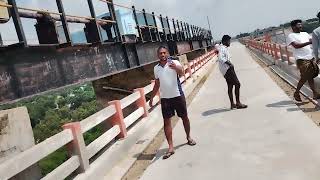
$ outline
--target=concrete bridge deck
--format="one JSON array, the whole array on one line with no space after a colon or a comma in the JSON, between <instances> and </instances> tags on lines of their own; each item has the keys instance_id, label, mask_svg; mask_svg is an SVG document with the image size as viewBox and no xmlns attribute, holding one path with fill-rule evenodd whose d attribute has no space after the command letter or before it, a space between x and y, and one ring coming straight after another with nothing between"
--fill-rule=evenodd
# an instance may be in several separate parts
<instances>
[{"instance_id":1,"label":"concrete bridge deck","mask_svg":"<svg viewBox=\"0 0 320 180\"><path fill-rule=\"evenodd\" d=\"M171 180L182 179L186 180L203 179L236 180L318 180L320 176L320 142L320 130L292 101L251 57L243 45L235 43L231 45L231 55L240 80L242 84L241 94L243 101L249 105L249 109L229 111L229 103L227 95L227 88L224 79L217 68L210 76L189 107L189 111L192 128L192 134L198 144L194 147L183 145L186 141L181 121L173 131L176 154L166 160L162 160L162 156L167 147L166 141L150 166L146 170L141 179L146 180Z\"/></svg>"}]
</instances>

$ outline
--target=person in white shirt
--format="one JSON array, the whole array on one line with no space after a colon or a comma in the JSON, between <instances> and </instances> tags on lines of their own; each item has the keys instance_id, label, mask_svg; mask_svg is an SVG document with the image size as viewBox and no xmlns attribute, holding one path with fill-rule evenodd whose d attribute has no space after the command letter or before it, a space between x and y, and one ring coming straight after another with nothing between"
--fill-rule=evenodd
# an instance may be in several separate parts
<instances>
[{"instance_id":1,"label":"person in white shirt","mask_svg":"<svg viewBox=\"0 0 320 180\"><path fill-rule=\"evenodd\" d=\"M319 27L315 29L312 34L312 42L314 55L317 63L319 64L320 62L320 58L319 54L320 48L320 27ZM317 17L319 20L320 23L320 11L317 15Z\"/></svg>"},{"instance_id":2,"label":"person in white shirt","mask_svg":"<svg viewBox=\"0 0 320 180\"><path fill-rule=\"evenodd\" d=\"M222 74L225 78L227 83L228 89L228 94L231 106L231 109L237 108L238 109L243 109L249 107L246 105L241 103L240 98L240 87L241 85L235 72L234 66L231 62L231 57L228 48L230 45L231 37L228 35L224 35L222 39L222 45L215 47L219 50L218 56L219 68ZM234 103L233 94L233 87L235 87L236 104Z\"/></svg>"},{"instance_id":3,"label":"person in white shirt","mask_svg":"<svg viewBox=\"0 0 320 180\"><path fill-rule=\"evenodd\" d=\"M301 102L300 91L304 84L308 81L310 87L313 92L313 98L319 100L320 96L317 91L316 91L314 82L314 78L318 76L319 70L319 69L316 64L313 56L313 52L311 47L312 41L311 36L307 33L302 31L303 28L301 20L295 20L291 22L292 31L294 32L288 35L288 42L287 40L288 45L293 47L293 54L296 59L296 63L298 68L300 72L300 76L301 76L296 90L294 94L294 99L299 102Z\"/></svg>"},{"instance_id":4,"label":"person in white shirt","mask_svg":"<svg viewBox=\"0 0 320 180\"><path fill-rule=\"evenodd\" d=\"M169 53L167 48L163 46L158 48L157 54L160 60L158 64L154 67L155 83L151 96L149 104L152 108L153 104L153 98L157 93L160 88L161 108L164 121L164 129L166 138L168 142L169 146L168 152L163 156L163 160L168 158L175 153L174 150L172 136L172 132L171 119L176 113L183 121L184 128L186 133L187 143L188 145L193 146L197 143L191 138L190 133L190 122L188 117L187 108L185 97L180 83L179 76L184 74L184 70L180 62L169 57Z\"/></svg>"}]
</instances>

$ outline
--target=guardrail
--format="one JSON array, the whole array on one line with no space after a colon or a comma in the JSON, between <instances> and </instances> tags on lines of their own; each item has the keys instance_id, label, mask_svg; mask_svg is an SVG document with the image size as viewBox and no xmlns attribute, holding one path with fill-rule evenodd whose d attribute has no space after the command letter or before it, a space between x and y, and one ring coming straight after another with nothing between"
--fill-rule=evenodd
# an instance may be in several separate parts
<instances>
[{"instance_id":1,"label":"guardrail","mask_svg":"<svg viewBox=\"0 0 320 180\"><path fill-rule=\"evenodd\" d=\"M295 59L293 56L293 54L288 46L275 43L259 41L255 40L245 40L241 41L243 42L248 46L258 50L262 52L272 56L275 60L279 60L280 59L288 62L289 65L294 64L295 60Z\"/></svg>"},{"instance_id":2,"label":"guardrail","mask_svg":"<svg viewBox=\"0 0 320 180\"><path fill-rule=\"evenodd\" d=\"M147 117L149 113L150 108L147 104L146 99L146 95L152 91L154 82L142 88L135 89L132 94L122 99L109 102L109 106L83 120L79 122L68 123L63 126L63 131L51 137L27 150L0 164L0 179L3 180L8 179L18 174L24 170L40 161L42 159L64 146L67 145L69 153L69 159L44 177L41 179L46 180L52 180L63 179L67 177L76 170L78 174L83 173L90 167L89 159L95 155L113 140L116 138L125 138L127 135L127 128L142 117ZM180 78L180 82L184 83L196 72L204 66L210 59L216 55L216 50L212 50L207 53L195 59L184 66L186 74ZM92 142L86 146L84 142L84 138L83 134L101 123L106 123L107 118L111 118L111 120L113 127ZM125 118L123 114L123 109L135 103L137 107L137 109ZM158 93L154 102L158 103L160 99Z\"/></svg>"}]
</instances>

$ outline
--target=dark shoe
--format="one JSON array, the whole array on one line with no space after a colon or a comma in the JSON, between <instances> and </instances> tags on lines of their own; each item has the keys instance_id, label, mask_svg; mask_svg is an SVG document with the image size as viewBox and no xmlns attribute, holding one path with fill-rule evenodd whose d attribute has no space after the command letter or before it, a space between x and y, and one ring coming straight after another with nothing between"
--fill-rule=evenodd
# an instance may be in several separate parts
<instances>
[{"instance_id":1,"label":"dark shoe","mask_svg":"<svg viewBox=\"0 0 320 180\"><path fill-rule=\"evenodd\" d=\"M247 105L243 104L237 104L236 107L238 109L244 109L248 107Z\"/></svg>"},{"instance_id":2,"label":"dark shoe","mask_svg":"<svg viewBox=\"0 0 320 180\"><path fill-rule=\"evenodd\" d=\"M237 108L235 104L232 104L230 109L232 110Z\"/></svg>"},{"instance_id":3,"label":"dark shoe","mask_svg":"<svg viewBox=\"0 0 320 180\"><path fill-rule=\"evenodd\" d=\"M295 101L300 102L302 102L301 98L299 93L295 92L297 93L294 93L294 97Z\"/></svg>"},{"instance_id":4,"label":"dark shoe","mask_svg":"<svg viewBox=\"0 0 320 180\"><path fill-rule=\"evenodd\" d=\"M164 160L169 158L174 154L176 153L173 151L171 152L167 152L163 157Z\"/></svg>"},{"instance_id":5,"label":"dark shoe","mask_svg":"<svg viewBox=\"0 0 320 180\"><path fill-rule=\"evenodd\" d=\"M189 139L187 143L187 144L191 146L195 146L196 144L196 143L193 139Z\"/></svg>"}]
</instances>

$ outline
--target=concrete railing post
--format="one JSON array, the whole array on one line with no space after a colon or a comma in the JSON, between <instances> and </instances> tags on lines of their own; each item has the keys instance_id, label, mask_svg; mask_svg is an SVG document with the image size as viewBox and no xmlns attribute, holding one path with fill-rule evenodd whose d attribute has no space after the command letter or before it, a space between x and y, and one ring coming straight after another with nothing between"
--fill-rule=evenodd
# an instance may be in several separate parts
<instances>
[{"instance_id":1,"label":"concrete railing post","mask_svg":"<svg viewBox=\"0 0 320 180\"><path fill-rule=\"evenodd\" d=\"M283 54L281 45L279 45L280 58L282 61L283 57Z\"/></svg>"},{"instance_id":2,"label":"concrete railing post","mask_svg":"<svg viewBox=\"0 0 320 180\"><path fill-rule=\"evenodd\" d=\"M279 59L278 54L277 47L275 43L273 45L274 53L274 57L277 61Z\"/></svg>"},{"instance_id":3,"label":"concrete railing post","mask_svg":"<svg viewBox=\"0 0 320 180\"><path fill-rule=\"evenodd\" d=\"M290 61L290 55L288 50L288 46L286 46L285 49L288 63L288 64L292 63Z\"/></svg>"},{"instance_id":4,"label":"concrete railing post","mask_svg":"<svg viewBox=\"0 0 320 180\"><path fill-rule=\"evenodd\" d=\"M115 100L115 101L108 102L109 105L113 105L115 108L116 112L113 116L111 121L113 126L118 125L120 129L120 135L119 133L118 138L125 138L127 135L127 131L126 126L124 122L123 112L120 101L119 100Z\"/></svg>"},{"instance_id":5,"label":"concrete railing post","mask_svg":"<svg viewBox=\"0 0 320 180\"><path fill-rule=\"evenodd\" d=\"M160 99L160 91L158 89L158 93L157 91L156 96L158 96ZM151 83L154 84L155 84L155 80L151 80Z\"/></svg>"},{"instance_id":6,"label":"concrete railing post","mask_svg":"<svg viewBox=\"0 0 320 180\"><path fill-rule=\"evenodd\" d=\"M189 61L187 65L188 66L187 71L189 74L189 78L192 78L192 71Z\"/></svg>"},{"instance_id":7,"label":"concrete railing post","mask_svg":"<svg viewBox=\"0 0 320 180\"><path fill-rule=\"evenodd\" d=\"M195 62L195 58L192 62L193 66L192 64L193 68L193 75L196 71L196 69L195 65L196 67Z\"/></svg>"},{"instance_id":8,"label":"concrete railing post","mask_svg":"<svg viewBox=\"0 0 320 180\"><path fill-rule=\"evenodd\" d=\"M80 122L72 122L74 123L70 123L63 125L63 129L70 129L72 133L73 137L73 141L68 144L68 149L70 157L74 155L76 155L79 157L80 165L79 170L78 168L79 173L82 173L86 171L89 167L89 159L88 154L86 150L86 146L84 140L81 128Z\"/></svg>"},{"instance_id":9,"label":"concrete railing post","mask_svg":"<svg viewBox=\"0 0 320 180\"><path fill-rule=\"evenodd\" d=\"M135 89L134 92L139 92L140 96L140 98L136 101L136 105L140 108L141 106L144 110L144 112L143 117L147 117L149 114L147 109L147 105L145 95L144 88L137 88L139 89Z\"/></svg>"}]
</instances>

